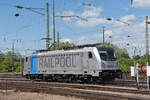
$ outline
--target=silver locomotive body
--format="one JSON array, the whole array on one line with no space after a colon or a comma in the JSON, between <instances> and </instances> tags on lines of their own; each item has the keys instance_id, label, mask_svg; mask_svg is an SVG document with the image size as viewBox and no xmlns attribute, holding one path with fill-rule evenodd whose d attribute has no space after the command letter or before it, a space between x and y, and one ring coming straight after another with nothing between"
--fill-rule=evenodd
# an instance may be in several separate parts
<instances>
[{"instance_id":1,"label":"silver locomotive body","mask_svg":"<svg viewBox=\"0 0 150 100\"><path fill-rule=\"evenodd\" d=\"M111 76L115 77L118 76L119 72L120 72L117 58L113 49L103 49L95 47L85 47L85 48L73 50L69 50L65 51L64 50L54 51L50 51L41 53L33 54L29 57L26 57L24 65L24 76L31 78L41 78L45 77L49 78L53 78L57 76L62 77L70 77L70 76L74 78L85 77L91 77L89 78L95 77L99 78L111 75Z\"/></svg>"}]
</instances>

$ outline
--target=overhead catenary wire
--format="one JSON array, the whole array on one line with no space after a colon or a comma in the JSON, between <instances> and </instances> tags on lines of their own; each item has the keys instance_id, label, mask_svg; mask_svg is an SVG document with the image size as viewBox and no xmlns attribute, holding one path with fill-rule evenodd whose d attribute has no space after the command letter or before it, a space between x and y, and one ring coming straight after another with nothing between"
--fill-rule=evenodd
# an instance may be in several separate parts
<instances>
[{"instance_id":1,"label":"overhead catenary wire","mask_svg":"<svg viewBox=\"0 0 150 100\"><path fill-rule=\"evenodd\" d=\"M45 10L45 8L34 8L24 7L20 5L15 5L13 6L19 9L25 9L30 11L44 16L46 14L44 14L40 12L39 11L40 10ZM38 11L37 11L37 10L38 10Z\"/></svg>"}]
</instances>

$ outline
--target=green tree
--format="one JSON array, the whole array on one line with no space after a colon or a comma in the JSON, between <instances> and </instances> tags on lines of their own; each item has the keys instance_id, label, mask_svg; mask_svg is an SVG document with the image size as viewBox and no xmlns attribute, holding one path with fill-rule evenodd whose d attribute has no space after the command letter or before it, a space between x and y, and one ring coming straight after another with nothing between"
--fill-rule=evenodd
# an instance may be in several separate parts
<instances>
[{"instance_id":1,"label":"green tree","mask_svg":"<svg viewBox=\"0 0 150 100\"><path fill-rule=\"evenodd\" d=\"M23 57L18 53L6 52L8 53L2 54L4 53L0 53L0 71L12 71L12 68L14 68L13 71L18 72L20 69L20 59L22 59L23 62L23 60ZM22 62L22 64L24 63Z\"/></svg>"},{"instance_id":2,"label":"green tree","mask_svg":"<svg viewBox=\"0 0 150 100\"><path fill-rule=\"evenodd\" d=\"M135 65L134 64L134 60L129 58L120 58L119 61L119 66L121 70L126 71L128 70L129 71L131 66Z\"/></svg>"},{"instance_id":3,"label":"green tree","mask_svg":"<svg viewBox=\"0 0 150 100\"><path fill-rule=\"evenodd\" d=\"M2 61L1 65L2 69L0 70L4 70L7 71L12 69L12 63L11 59L7 58L6 58Z\"/></svg>"},{"instance_id":4,"label":"green tree","mask_svg":"<svg viewBox=\"0 0 150 100\"><path fill-rule=\"evenodd\" d=\"M146 59L143 57L138 58L140 59L136 59L136 63L140 64L141 65L146 65Z\"/></svg>"}]
</instances>

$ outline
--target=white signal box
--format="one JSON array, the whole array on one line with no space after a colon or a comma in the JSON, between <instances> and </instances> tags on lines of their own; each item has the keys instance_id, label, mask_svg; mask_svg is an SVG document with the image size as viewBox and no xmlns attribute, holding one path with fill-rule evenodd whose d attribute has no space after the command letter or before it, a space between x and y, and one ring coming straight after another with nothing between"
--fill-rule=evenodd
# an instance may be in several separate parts
<instances>
[{"instance_id":1,"label":"white signal box","mask_svg":"<svg viewBox=\"0 0 150 100\"><path fill-rule=\"evenodd\" d=\"M135 69L136 68L132 66L131 69L131 76L135 76L136 74Z\"/></svg>"},{"instance_id":2,"label":"white signal box","mask_svg":"<svg viewBox=\"0 0 150 100\"><path fill-rule=\"evenodd\" d=\"M147 66L147 76L150 76L150 66Z\"/></svg>"}]
</instances>

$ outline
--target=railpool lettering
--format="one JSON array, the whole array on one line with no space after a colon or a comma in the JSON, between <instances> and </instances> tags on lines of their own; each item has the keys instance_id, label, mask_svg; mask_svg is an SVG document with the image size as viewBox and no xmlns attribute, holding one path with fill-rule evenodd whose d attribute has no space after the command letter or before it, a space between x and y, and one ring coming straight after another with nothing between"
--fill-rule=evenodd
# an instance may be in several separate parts
<instances>
[{"instance_id":1,"label":"railpool lettering","mask_svg":"<svg viewBox=\"0 0 150 100\"><path fill-rule=\"evenodd\" d=\"M74 56L72 54L72 67L76 67L76 65L74 63Z\"/></svg>"},{"instance_id":2,"label":"railpool lettering","mask_svg":"<svg viewBox=\"0 0 150 100\"><path fill-rule=\"evenodd\" d=\"M49 58L52 60L50 60L51 68L54 68L53 62L53 58Z\"/></svg>"},{"instance_id":3,"label":"railpool lettering","mask_svg":"<svg viewBox=\"0 0 150 100\"><path fill-rule=\"evenodd\" d=\"M48 56L48 62L52 61L51 60L50 56L49 58ZM50 66L52 65L48 63L48 68L52 67Z\"/></svg>"},{"instance_id":4,"label":"railpool lettering","mask_svg":"<svg viewBox=\"0 0 150 100\"><path fill-rule=\"evenodd\" d=\"M67 56L69 57L66 57L66 65L67 67L71 67L71 57Z\"/></svg>"},{"instance_id":5,"label":"railpool lettering","mask_svg":"<svg viewBox=\"0 0 150 100\"><path fill-rule=\"evenodd\" d=\"M57 56L55 59L55 67L58 67L59 65L59 58Z\"/></svg>"},{"instance_id":6,"label":"railpool lettering","mask_svg":"<svg viewBox=\"0 0 150 100\"><path fill-rule=\"evenodd\" d=\"M47 57L44 57L44 66L47 67L48 67Z\"/></svg>"},{"instance_id":7,"label":"railpool lettering","mask_svg":"<svg viewBox=\"0 0 150 100\"><path fill-rule=\"evenodd\" d=\"M39 65L42 69L43 65L43 60L41 56L37 59L39 59L38 62L39 60Z\"/></svg>"},{"instance_id":8,"label":"railpool lettering","mask_svg":"<svg viewBox=\"0 0 150 100\"><path fill-rule=\"evenodd\" d=\"M60 67L65 67L65 59L66 58L62 57L60 59Z\"/></svg>"},{"instance_id":9,"label":"railpool lettering","mask_svg":"<svg viewBox=\"0 0 150 100\"><path fill-rule=\"evenodd\" d=\"M75 59L76 61L76 56L79 56L76 54L68 54L70 55L65 55L57 56L59 55L47 56L40 56L38 57L39 65L40 68L50 68L63 67L61 68L66 67L74 67L75 69L76 66L75 61L76 63Z\"/></svg>"}]
</instances>

